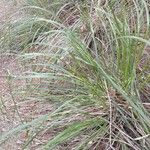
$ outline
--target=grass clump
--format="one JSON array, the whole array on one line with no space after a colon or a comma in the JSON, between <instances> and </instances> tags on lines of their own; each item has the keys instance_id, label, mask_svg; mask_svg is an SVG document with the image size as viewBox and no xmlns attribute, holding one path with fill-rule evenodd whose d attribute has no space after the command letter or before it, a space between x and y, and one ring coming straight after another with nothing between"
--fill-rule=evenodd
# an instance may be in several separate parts
<instances>
[{"instance_id":1,"label":"grass clump","mask_svg":"<svg viewBox=\"0 0 150 150\"><path fill-rule=\"evenodd\" d=\"M80 1L30 1L26 1L25 5L22 9L25 13L27 17L11 24L9 36L13 39L10 43L14 40L18 41L22 51L18 55L29 70L25 75L17 78L22 79L26 79L28 85L26 97L32 96L38 99L48 100L55 106L55 110L30 122L15 128L1 137L1 143L11 135L23 131L26 127L30 130L37 127L40 132L62 127L61 131L51 139L42 145L41 149L57 149L59 145L67 141L69 145L75 138L83 139L73 143L73 148L78 149L132 149L139 150L143 149L148 150L150 146L150 116L148 108L149 104L149 54L147 50L150 44L149 37L150 28L149 27L150 20L149 11L149 2L144 0L116 1L90 1L86 0ZM26 147L32 142L32 138L23 146ZM50 118L50 124L43 124ZM38 78L40 82L36 83L33 81ZM141 64L144 55L146 57Z\"/></svg>"}]
</instances>

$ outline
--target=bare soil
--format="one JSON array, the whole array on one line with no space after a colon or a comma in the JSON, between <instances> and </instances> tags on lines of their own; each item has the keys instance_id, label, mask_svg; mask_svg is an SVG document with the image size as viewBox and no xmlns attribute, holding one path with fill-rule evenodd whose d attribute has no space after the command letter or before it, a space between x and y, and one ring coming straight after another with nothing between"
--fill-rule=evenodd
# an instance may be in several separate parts
<instances>
[{"instance_id":1,"label":"bare soil","mask_svg":"<svg viewBox=\"0 0 150 150\"><path fill-rule=\"evenodd\" d=\"M22 74L24 70L20 63L17 60L15 56L10 56L0 55L0 135L8 133L12 128L16 127L23 122L27 122L31 121L36 118L49 112L53 109L52 105L48 102L39 101L35 100L29 101L25 99L18 93L13 89L20 88L24 88L26 84L25 81L21 80L16 80L13 78L9 78L13 76L15 76L14 77ZM29 138L29 132L27 129L26 131L16 136L12 136L9 140L0 145L0 150L21 150L25 141ZM0 3L0 30L1 30L4 23L8 20L15 10L15 5L11 1L1 0ZM41 133L41 135L36 139L32 142L31 146L29 146L29 149L33 150L38 149L38 147L46 141L51 137L52 137L52 133ZM16 93L15 95L14 97L14 93Z\"/></svg>"}]
</instances>

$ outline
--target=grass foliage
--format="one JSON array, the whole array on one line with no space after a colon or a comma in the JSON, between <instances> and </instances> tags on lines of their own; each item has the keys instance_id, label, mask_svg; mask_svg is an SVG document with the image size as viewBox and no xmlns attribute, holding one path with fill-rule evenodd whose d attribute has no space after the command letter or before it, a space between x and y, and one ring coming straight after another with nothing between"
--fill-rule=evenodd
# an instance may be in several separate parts
<instances>
[{"instance_id":1,"label":"grass foliage","mask_svg":"<svg viewBox=\"0 0 150 150\"><path fill-rule=\"evenodd\" d=\"M23 18L9 22L7 26L10 31L5 33L3 47L9 46L13 52L17 50L17 55L24 65L29 71L25 72L23 76L16 77L16 79L26 80L27 86L24 97L29 99L33 97L37 99L48 100L54 105L55 110L30 122L22 124L1 136L0 141L1 143L13 135L19 133L28 128L29 130L36 129L40 132L62 127L63 129L52 139L42 145L41 149L57 149L57 146L67 141L70 143L75 138L81 137L78 143L74 142L74 148L79 150L96 149L131 149L140 150L142 149L149 150L150 144L150 115L147 106L149 106L149 83L150 79L149 72L149 54L147 50L150 45L150 3L145 0L90 0L92 1L85 0L77 1L73 0L69 1L65 0L25 0L23 6L19 11L23 12L24 16ZM33 136L25 143L24 148L28 146L36 136ZM44 122L50 119L49 123L45 125ZM15 42L15 47L11 47ZM39 79L39 83L34 81Z\"/></svg>"}]
</instances>

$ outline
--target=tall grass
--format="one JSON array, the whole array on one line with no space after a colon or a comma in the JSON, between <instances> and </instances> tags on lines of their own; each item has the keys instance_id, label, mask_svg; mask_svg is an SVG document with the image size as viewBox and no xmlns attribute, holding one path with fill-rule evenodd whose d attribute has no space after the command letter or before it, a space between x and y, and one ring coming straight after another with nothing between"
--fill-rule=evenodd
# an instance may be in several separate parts
<instances>
[{"instance_id":1,"label":"tall grass","mask_svg":"<svg viewBox=\"0 0 150 150\"><path fill-rule=\"evenodd\" d=\"M18 57L30 71L26 72L23 76L16 77L16 79L26 79L28 88L26 98L32 97L48 100L55 106L55 110L28 123L21 125L2 135L0 139L1 143L13 135L21 132L27 128L37 128L39 132L59 128L63 126L63 130L52 139L42 145L41 149L57 149L57 146L67 141L69 143L76 137L81 137L80 142L74 143L74 149L132 149L139 150L143 149L148 150L150 146L150 115L147 106L149 103L149 95L148 91L149 87L149 54L145 52L150 44L149 37L150 28L149 3L145 0L115 1L104 1L94 0L90 1L86 0L78 1L47 1L34 0L30 1L26 1L25 5L21 10L25 11L26 17L11 24L8 36L11 40L8 42L10 46L12 42L17 41L22 51L18 53ZM35 137L34 136L25 143L24 148L28 146ZM147 58L141 64L141 60L145 53ZM35 78L41 79L39 83L34 83ZM50 124L43 124L50 118ZM145 95L145 100L141 95ZM79 115L78 119L74 118Z\"/></svg>"}]
</instances>

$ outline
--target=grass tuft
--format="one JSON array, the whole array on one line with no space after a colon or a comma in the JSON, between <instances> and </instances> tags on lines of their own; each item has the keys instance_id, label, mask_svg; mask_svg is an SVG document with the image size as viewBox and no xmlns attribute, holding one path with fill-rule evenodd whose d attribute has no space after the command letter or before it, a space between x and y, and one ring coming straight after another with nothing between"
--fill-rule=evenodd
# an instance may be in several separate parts
<instances>
[{"instance_id":1,"label":"grass tuft","mask_svg":"<svg viewBox=\"0 0 150 150\"><path fill-rule=\"evenodd\" d=\"M13 135L22 132L27 128L30 130L37 128L39 133L49 130L52 131L56 128L61 130L53 138L46 141L40 148L43 149L56 149L66 142L69 144L77 138L82 139L73 143L73 148L78 149L132 149L139 150L143 149L148 150L150 146L150 113L148 109L150 96L149 91L149 83L150 79L149 72L149 54L148 50L150 45L150 15L149 2L145 0L122 0L104 1L94 0L90 1L86 0L78 1L60 1L34 0L30 1L26 0L20 10L24 12L25 17L9 23L9 32L5 32L5 37L1 44L5 47L9 46L12 47L13 43L17 43L16 46L20 50L17 54L18 58L27 70L24 74L15 78L17 80L26 80L25 99L35 98L43 101L47 100L54 106L55 110L30 122L21 124L17 127L2 135L0 138L1 143ZM24 149L31 144L33 140L37 135L33 134L24 145ZM50 119L50 124L46 122ZM39 79L39 83L35 81ZM16 52L17 49L13 48Z\"/></svg>"}]
</instances>

